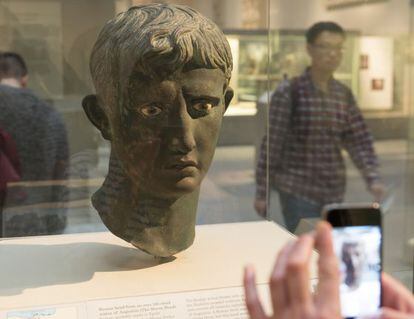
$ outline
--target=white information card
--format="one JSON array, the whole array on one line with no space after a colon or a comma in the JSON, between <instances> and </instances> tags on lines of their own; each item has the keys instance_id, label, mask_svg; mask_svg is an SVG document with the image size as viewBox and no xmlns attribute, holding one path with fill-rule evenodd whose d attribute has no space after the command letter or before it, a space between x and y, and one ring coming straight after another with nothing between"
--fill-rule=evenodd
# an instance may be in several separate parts
<instances>
[{"instance_id":1,"label":"white information card","mask_svg":"<svg viewBox=\"0 0 414 319\"><path fill-rule=\"evenodd\" d=\"M170 294L164 294L101 300L88 301L78 304L72 304L48 306L35 309L22 309L3 312L0 316L1 319L133 319L137 318L148 319L181 319L185 318L194 319L241 319L248 318L244 303L244 295L242 287L231 287L211 290L203 290ZM268 303L268 294L267 285L258 285L258 289L264 303Z\"/></svg>"}]
</instances>

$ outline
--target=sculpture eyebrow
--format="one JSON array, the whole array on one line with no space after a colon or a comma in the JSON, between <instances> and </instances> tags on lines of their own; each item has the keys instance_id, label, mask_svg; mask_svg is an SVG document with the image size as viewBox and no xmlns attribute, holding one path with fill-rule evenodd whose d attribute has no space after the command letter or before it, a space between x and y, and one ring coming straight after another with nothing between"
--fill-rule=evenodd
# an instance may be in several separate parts
<instances>
[{"instance_id":1,"label":"sculpture eyebrow","mask_svg":"<svg viewBox=\"0 0 414 319\"><path fill-rule=\"evenodd\" d=\"M199 95L195 94L185 94L186 98L188 98L198 100L207 100L211 101L215 104L219 104L221 99L220 98L220 97L208 95L202 94Z\"/></svg>"}]
</instances>

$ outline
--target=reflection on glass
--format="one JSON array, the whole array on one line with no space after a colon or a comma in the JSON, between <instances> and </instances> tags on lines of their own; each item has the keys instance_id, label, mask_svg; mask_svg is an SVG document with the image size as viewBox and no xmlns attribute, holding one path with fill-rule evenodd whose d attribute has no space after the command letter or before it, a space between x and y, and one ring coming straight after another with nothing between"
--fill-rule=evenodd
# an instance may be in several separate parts
<instances>
[{"instance_id":1,"label":"reflection on glass","mask_svg":"<svg viewBox=\"0 0 414 319\"><path fill-rule=\"evenodd\" d=\"M2 192L3 201L3 236L19 236L58 233L62 232L66 225L66 217L65 210L59 207L60 203L64 202L66 197L65 181L67 177L68 153L68 145L65 126L59 114L54 108L37 97L27 86L29 75L25 62L21 56L12 52L2 52L0 56L0 126L4 133L2 153L2 176L10 176L3 182L10 183Z\"/></svg>"},{"instance_id":2,"label":"reflection on glass","mask_svg":"<svg viewBox=\"0 0 414 319\"><path fill-rule=\"evenodd\" d=\"M101 4L98 13L92 1L56 1L50 2L38 0L0 0L0 51L11 51L20 53L27 63L30 75L27 85L36 96L52 105L58 112L65 125L69 150L68 154L67 175L63 180L49 180L46 175L41 181L20 180L18 184L9 184L9 199L3 215L7 218L30 211L56 212L58 208L68 212L65 232L74 232L106 230L90 201L92 195L102 183L107 172L110 155L110 146L90 124L84 115L81 105L82 97L93 90L89 69L89 59L93 44L106 20L134 5L147 4L152 1L140 0L106 1ZM200 195L197 224L244 221L258 218L251 207L254 184L253 175L254 141L257 137L251 131L254 121L256 99L266 90L267 46L267 0L225 1L171 1L167 3L189 5L209 17L229 34L229 43L237 47L240 43L242 60L234 65L233 80L237 81L238 67L242 69L240 90L236 87L236 95L241 97L240 101L235 100L225 113L224 130L219 138L215 161L206 177ZM36 195L36 191L46 192L48 188L62 187L65 191L61 201L44 202ZM17 201L12 193L19 193L18 187L29 193L33 200ZM252 67L248 68L244 61L249 60ZM239 123L240 115L247 125ZM46 179L55 186L45 184ZM246 129L240 134L240 127ZM230 40L232 33L236 37Z\"/></svg>"},{"instance_id":3,"label":"reflection on glass","mask_svg":"<svg viewBox=\"0 0 414 319\"><path fill-rule=\"evenodd\" d=\"M410 1L363 2L360 6L354 1L345 7L324 5L314 0L293 2L285 0L276 1L254 0L239 1L169 0L164 2L189 5L214 20L230 39L235 64L232 79L236 97L226 112L213 164L204 181L200 196L197 223L203 223L251 220L257 217L251 208L254 196L254 157L266 128L268 105L266 92L275 90L282 81L301 75L310 62L306 47L305 30L313 23L320 20L334 20L346 27L346 40L343 46L342 62L334 74L335 78L350 88L376 141L376 150L380 158L383 179L390 188L391 196L387 197L387 211L394 212L385 218L389 228L404 230L405 236L395 237L391 230L388 237L399 238L388 245L400 247L401 257L406 263L412 254L406 243L413 235L414 215L410 214L412 203L412 134L411 123L412 105L411 68L414 60L410 22L412 10ZM130 6L153 2L152 0L115 0L101 1L97 11L95 1L0 0L0 51L11 51L21 53L28 64L30 74L29 87L37 96L50 102L60 114L65 124L70 148L70 166L67 183L69 214L65 232L93 231L105 229L90 202L90 197L103 182L109 158L109 146L93 128L83 114L81 103L83 96L93 90L88 64L93 43L105 22ZM364 201L372 199L357 171L345 153L347 190L345 201ZM270 196L271 217L278 210L279 200L277 196Z\"/></svg>"},{"instance_id":4,"label":"reflection on glass","mask_svg":"<svg viewBox=\"0 0 414 319\"><path fill-rule=\"evenodd\" d=\"M256 171L257 186L255 207L259 214L271 217L271 212L267 212L267 174L269 174L269 186L278 192L280 205L286 226L293 233L297 227L301 219L318 218L324 205L344 201L346 177L342 149L346 150L359 170L375 200L380 201L385 193L378 169L378 160L373 147L373 140L350 88L335 79L334 74L341 64L346 43L346 35L341 26L333 22L319 22L310 27L306 33L306 47L310 60L310 65L297 77L285 78L272 94L269 110L269 130L263 141Z\"/></svg>"}]
</instances>

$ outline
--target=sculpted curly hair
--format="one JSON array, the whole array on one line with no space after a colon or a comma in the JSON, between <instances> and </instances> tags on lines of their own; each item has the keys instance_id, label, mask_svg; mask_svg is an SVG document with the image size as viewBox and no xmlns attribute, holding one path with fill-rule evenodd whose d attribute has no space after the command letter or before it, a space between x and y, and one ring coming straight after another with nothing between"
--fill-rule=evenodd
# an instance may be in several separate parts
<instances>
[{"instance_id":1,"label":"sculpted curly hair","mask_svg":"<svg viewBox=\"0 0 414 319\"><path fill-rule=\"evenodd\" d=\"M119 93L119 86L127 85L129 77L136 74L140 76L152 78L165 78L179 70L198 68L221 69L229 83L233 66L230 47L226 38L217 25L196 11L186 6L166 4L152 4L132 7L127 11L118 15L113 19L108 21L100 33L92 51L90 62L90 68L94 84L98 95L103 95L106 100L115 98L115 93Z\"/></svg>"}]
</instances>

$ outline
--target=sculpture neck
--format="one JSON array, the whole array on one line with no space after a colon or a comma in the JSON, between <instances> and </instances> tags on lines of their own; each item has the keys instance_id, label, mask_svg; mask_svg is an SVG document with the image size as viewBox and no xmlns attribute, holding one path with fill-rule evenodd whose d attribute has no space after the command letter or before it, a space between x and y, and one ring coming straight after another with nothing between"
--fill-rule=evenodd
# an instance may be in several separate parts
<instances>
[{"instance_id":1,"label":"sculpture neck","mask_svg":"<svg viewBox=\"0 0 414 319\"><path fill-rule=\"evenodd\" d=\"M193 192L182 196L177 199L166 199L147 195L143 196L133 189L130 181L119 166L111 159L108 174L103 185L92 197L92 204L99 213L104 223L111 232L142 250L154 256L169 257L189 247L194 242L196 215L199 193L199 187Z\"/></svg>"}]
</instances>

